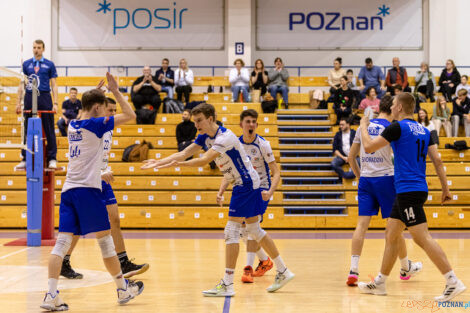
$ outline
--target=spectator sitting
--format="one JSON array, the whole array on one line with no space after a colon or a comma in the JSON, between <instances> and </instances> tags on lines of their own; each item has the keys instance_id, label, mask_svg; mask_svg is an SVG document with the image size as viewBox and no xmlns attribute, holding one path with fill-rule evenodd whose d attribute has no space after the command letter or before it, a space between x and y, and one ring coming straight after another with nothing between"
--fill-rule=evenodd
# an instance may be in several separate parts
<instances>
[{"instance_id":1,"label":"spectator sitting","mask_svg":"<svg viewBox=\"0 0 470 313\"><path fill-rule=\"evenodd\" d=\"M194 82L194 76L192 70L188 68L186 59L181 59L179 63L179 68L175 72L174 76L175 78L175 86L176 86L175 90L177 94L177 100L182 101L184 95L185 102L188 103L190 99L190 94L192 91L192 85Z\"/></svg>"},{"instance_id":2,"label":"spectator sitting","mask_svg":"<svg viewBox=\"0 0 470 313\"><path fill-rule=\"evenodd\" d=\"M174 72L169 66L169 61L166 57L162 61L162 65L160 69L155 73L155 77L157 78L157 82L161 87L162 91L167 93L167 97L171 99L173 99L174 93L173 89L174 83Z\"/></svg>"},{"instance_id":3,"label":"spectator sitting","mask_svg":"<svg viewBox=\"0 0 470 313\"><path fill-rule=\"evenodd\" d=\"M77 97L78 92L76 88L72 86L69 93L69 99L65 100L62 104L62 115L57 122L58 127L62 136L67 136L67 129L68 125L71 120L76 119L80 117L82 107L81 102Z\"/></svg>"},{"instance_id":4,"label":"spectator sitting","mask_svg":"<svg viewBox=\"0 0 470 313\"><path fill-rule=\"evenodd\" d=\"M331 163L331 166L338 175L340 179L344 178L349 179L356 178L352 170L346 172L341 168L344 164L348 163L348 155L355 136L355 131L350 128L350 124L348 120L343 118L339 124L340 129L335 135L333 143L333 154L334 158Z\"/></svg>"},{"instance_id":5,"label":"spectator sitting","mask_svg":"<svg viewBox=\"0 0 470 313\"><path fill-rule=\"evenodd\" d=\"M281 58L277 57L274 62L275 68L269 70L268 74L269 82L268 88L272 97L276 100L277 93L281 93L283 100L285 104L285 108L288 109L288 88L287 84L289 76L289 72L285 69Z\"/></svg>"},{"instance_id":6,"label":"spectator sitting","mask_svg":"<svg viewBox=\"0 0 470 313\"><path fill-rule=\"evenodd\" d=\"M328 83L330 86L330 98L328 99L334 99L336 92L340 87L340 78L346 75L346 71L341 67L342 65L342 58L338 57L334 60L334 68L329 70L328 79Z\"/></svg>"},{"instance_id":7,"label":"spectator sitting","mask_svg":"<svg viewBox=\"0 0 470 313\"><path fill-rule=\"evenodd\" d=\"M455 95L457 98L458 94L458 91L462 89L466 89L468 93L469 91L470 93L470 86L466 83L468 83L468 76L466 75L462 75L461 78L461 83L457 86Z\"/></svg>"},{"instance_id":8,"label":"spectator sitting","mask_svg":"<svg viewBox=\"0 0 470 313\"><path fill-rule=\"evenodd\" d=\"M337 120L336 124L339 124L339 121L344 118L348 118L352 112L352 106L354 102L354 94L352 90L348 86L348 81L347 76L343 76L340 80L340 88L336 92L334 100L334 104L333 108L337 116Z\"/></svg>"},{"instance_id":9,"label":"spectator sitting","mask_svg":"<svg viewBox=\"0 0 470 313\"><path fill-rule=\"evenodd\" d=\"M387 73L386 82L387 87L387 91L393 96L395 95L395 87L400 86L402 91L411 92L411 90L408 85L408 78L406 69L404 67L400 67L400 61L398 57L394 57L392 60L393 66Z\"/></svg>"},{"instance_id":10,"label":"spectator sitting","mask_svg":"<svg viewBox=\"0 0 470 313\"><path fill-rule=\"evenodd\" d=\"M374 116L374 113L378 113L379 111L380 101L377 97L376 89L373 87L369 87L366 92L366 98L364 98L361 102L359 106L359 109L364 110L364 115L369 117L371 120Z\"/></svg>"},{"instance_id":11,"label":"spectator sitting","mask_svg":"<svg viewBox=\"0 0 470 313\"><path fill-rule=\"evenodd\" d=\"M154 110L158 110L161 104L161 101L159 93L162 89L158 82L156 78L151 75L151 70L149 66L144 66L143 71L143 76L138 77L134 82L131 89L131 99L133 103L136 110L142 109L145 105L150 104Z\"/></svg>"},{"instance_id":12,"label":"spectator sitting","mask_svg":"<svg viewBox=\"0 0 470 313\"><path fill-rule=\"evenodd\" d=\"M191 109L185 109L182 114L182 122L177 125L176 130L176 136L178 147L178 151L182 151L194 142L194 140L196 137L197 130L195 126L194 122L191 121ZM189 158L190 159L193 157Z\"/></svg>"},{"instance_id":13,"label":"spectator sitting","mask_svg":"<svg viewBox=\"0 0 470 313\"><path fill-rule=\"evenodd\" d=\"M265 70L263 61L260 59L255 60L255 65L254 69L251 74L251 83L254 90L260 90L260 96L264 96L265 95L267 90L268 76L268 72ZM256 100L254 98L253 101L255 101ZM256 99L257 102L259 100L257 99Z\"/></svg>"},{"instance_id":14,"label":"spectator sitting","mask_svg":"<svg viewBox=\"0 0 470 313\"><path fill-rule=\"evenodd\" d=\"M361 68L358 78L359 78L359 90L361 90L361 97L364 98L366 92L370 87L374 87L377 95L380 99L384 94L386 89L385 84L385 80L384 75L382 71L379 66L374 66L371 58L365 58L365 66Z\"/></svg>"},{"instance_id":15,"label":"spectator sitting","mask_svg":"<svg viewBox=\"0 0 470 313\"><path fill-rule=\"evenodd\" d=\"M460 74L455 66L453 60L448 59L446 63L446 68L443 69L441 75L439 79L439 84L440 88L439 90L445 97L447 101L452 101L452 97L455 93L458 84L460 84L461 80Z\"/></svg>"},{"instance_id":16,"label":"spectator sitting","mask_svg":"<svg viewBox=\"0 0 470 313\"><path fill-rule=\"evenodd\" d=\"M435 128L438 135L440 134L440 130L443 125L447 137L452 137L452 126L450 121L451 115L450 109L447 106L447 102L443 96L438 96L436 100L436 104L434 106L433 111L433 115L431 121L435 124Z\"/></svg>"},{"instance_id":17,"label":"spectator sitting","mask_svg":"<svg viewBox=\"0 0 470 313\"><path fill-rule=\"evenodd\" d=\"M435 127L435 124L430 122L428 116L428 112L424 109L419 109L417 121L419 123L430 131L430 135L433 137L435 143L436 142L438 145L439 141L438 134Z\"/></svg>"},{"instance_id":18,"label":"spectator sitting","mask_svg":"<svg viewBox=\"0 0 470 313\"><path fill-rule=\"evenodd\" d=\"M248 69L244 68L245 64L242 59L235 59L234 64L235 68L230 70L229 79L231 86L232 94L232 98L233 102L237 102L239 98L240 90L243 95L243 100L246 102L250 102L249 92L249 88L250 76Z\"/></svg>"},{"instance_id":19,"label":"spectator sitting","mask_svg":"<svg viewBox=\"0 0 470 313\"><path fill-rule=\"evenodd\" d=\"M453 110L451 118L452 124L452 137L458 137L459 125L464 125L466 137L470 137L470 118L469 114L470 108L470 99L467 97L468 93L466 89L461 89L458 94L458 97L453 100Z\"/></svg>"},{"instance_id":20,"label":"spectator sitting","mask_svg":"<svg viewBox=\"0 0 470 313\"><path fill-rule=\"evenodd\" d=\"M424 98L429 98L431 102L434 102L434 93L436 86L435 78L432 72L429 71L429 67L427 63L423 62L422 61L420 70L416 72L415 81L415 87L414 91L415 99L417 99L419 94L423 95Z\"/></svg>"},{"instance_id":21,"label":"spectator sitting","mask_svg":"<svg viewBox=\"0 0 470 313\"><path fill-rule=\"evenodd\" d=\"M348 87L353 91L354 96L355 100L354 98L353 108L357 108L360 102L360 94L359 89L357 85L357 81L355 75L354 77L353 71L352 69L348 69L347 72L348 83Z\"/></svg>"}]
</instances>

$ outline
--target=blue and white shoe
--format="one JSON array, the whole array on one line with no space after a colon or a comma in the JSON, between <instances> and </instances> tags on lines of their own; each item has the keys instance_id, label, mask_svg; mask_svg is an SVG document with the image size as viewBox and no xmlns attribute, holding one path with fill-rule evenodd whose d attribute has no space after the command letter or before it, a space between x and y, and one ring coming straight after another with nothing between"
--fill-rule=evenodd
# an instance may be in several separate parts
<instances>
[{"instance_id":1,"label":"blue and white shoe","mask_svg":"<svg viewBox=\"0 0 470 313\"><path fill-rule=\"evenodd\" d=\"M42 308L48 311L67 311L68 309L68 305L61 300L59 296L59 292L58 290L55 296L50 293L46 293L43 302L40 306Z\"/></svg>"},{"instance_id":2,"label":"blue and white shoe","mask_svg":"<svg viewBox=\"0 0 470 313\"><path fill-rule=\"evenodd\" d=\"M126 289L117 289L118 299L118 303L120 304L124 304L128 302L137 296L141 294L144 288L144 285L142 281L137 281L125 280L126 282Z\"/></svg>"}]
</instances>

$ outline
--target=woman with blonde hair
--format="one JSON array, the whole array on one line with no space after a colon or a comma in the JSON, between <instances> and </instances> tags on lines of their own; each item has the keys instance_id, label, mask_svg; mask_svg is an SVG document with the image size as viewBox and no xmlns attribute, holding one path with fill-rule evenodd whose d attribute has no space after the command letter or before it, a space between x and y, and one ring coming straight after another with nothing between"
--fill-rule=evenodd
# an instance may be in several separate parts
<instances>
[{"instance_id":1,"label":"woman with blonde hair","mask_svg":"<svg viewBox=\"0 0 470 313\"><path fill-rule=\"evenodd\" d=\"M443 126L447 137L451 137L452 135L451 120L450 122L451 114L450 110L447 106L447 102L443 96L438 96L435 104L433 109L433 113L431 121L434 123L437 134L439 135L441 127Z\"/></svg>"}]
</instances>

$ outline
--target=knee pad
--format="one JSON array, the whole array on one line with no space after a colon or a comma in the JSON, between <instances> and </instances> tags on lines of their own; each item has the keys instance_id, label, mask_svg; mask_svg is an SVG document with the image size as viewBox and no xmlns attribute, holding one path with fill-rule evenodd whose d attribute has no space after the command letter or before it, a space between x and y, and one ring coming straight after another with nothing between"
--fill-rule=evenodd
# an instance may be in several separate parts
<instances>
[{"instance_id":1,"label":"knee pad","mask_svg":"<svg viewBox=\"0 0 470 313\"><path fill-rule=\"evenodd\" d=\"M226 244L238 244L240 239L240 236L241 224L236 222L230 221L228 221L226 225L224 230L225 240Z\"/></svg>"},{"instance_id":2,"label":"knee pad","mask_svg":"<svg viewBox=\"0 0 470 313\"><path fill-rule=\"evenodd\" d=\"M97 239L102 253L102 257L105 258L109 258L117 255L112 237L110 236L112 235L108 235L101 238Z\"/></svg>"},{"instance_id":3,"label":"knee pad","mask_svg":"<svg viewBox=\"0 0 470 313\"><path fill-rule=\"evenodd\" d=\"M56 243L51 253L52 254L56 255L62 258L66 255L69 250L71 246L73 236L69 234L59 233L56 240Z\"/></svg>"},{"instance_id":4,"label":"knee pad","mask_svg":"<svg viewBox=\"0 0 470 313\"><path fill-rule=\"evenodd\" d=\"M258 243L263 239L266 234L266 232L260 227L260 223L258 222L254 222L256 223L249 224L248 223L246 227L250 237L257 241Z\"/></svg>"}]
</instances>

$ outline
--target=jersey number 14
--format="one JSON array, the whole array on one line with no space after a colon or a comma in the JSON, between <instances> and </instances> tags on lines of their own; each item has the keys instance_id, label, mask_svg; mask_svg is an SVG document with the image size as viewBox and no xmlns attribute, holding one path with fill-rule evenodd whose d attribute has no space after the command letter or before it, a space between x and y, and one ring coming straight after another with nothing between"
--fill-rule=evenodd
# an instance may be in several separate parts
<instances>
[{"instance_id":1,"label":"jersey number 14","mask_svg":"<svg viewBox=\"0 0 470 313\"><path fill-rule=\"evenodd\" d=\"M419 139L416 141L417 145L417 161L419 162L421 158L424 163L426 158L426 153L424 152L425 146L425 140L421 140Z\"/></svg>"}]
</instances>

